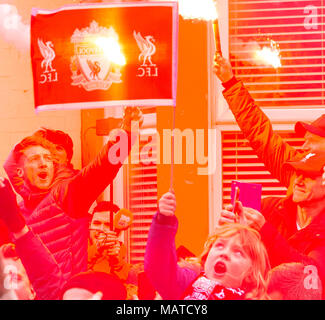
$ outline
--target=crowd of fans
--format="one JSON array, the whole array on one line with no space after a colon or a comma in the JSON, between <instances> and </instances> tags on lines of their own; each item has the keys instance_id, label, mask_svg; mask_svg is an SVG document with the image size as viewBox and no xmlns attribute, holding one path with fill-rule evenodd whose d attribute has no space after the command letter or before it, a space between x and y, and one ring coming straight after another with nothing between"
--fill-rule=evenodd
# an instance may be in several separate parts
<instances>
[{"instance_id":1,"label":"crowd of fans","mask_svg":"<svg viewBox=\"0 0 325 320\"><path fill-rule=\"evenodd\" d=\"M231 205L221 211L217 229L208 236L201 254L180 259L175 246L175 238L178 227L176 212L176 195L171 189L159 199L158 210L152 221L143 264L130 265L127 260L127 250L119 235L132 224L132 213L106 201L98 202L90 214L91 206L107 186L111 184L123 163L110 161L110 150L115 147L116 141L110 140L91 163L80 170L75 170L72 165L73 145L71 138L64 132L42 128L16 145L4 165L8 178L0 178L0 217L1 221L0 274L0 299L53 300L150 300L154 299L215 300L275 299L280 300L320 300L324 298L323 284L325 279L325 114L310 124L298 122L295 129L298 135L304 136L305 142L300 150L292 147L273 131L270 121L256 104L241 81L237 80L228 61L217 55L215 62L215 72L225 88L224 96L242 131L273 176L288 188L287 198L270 197L262 199L262 207L260 212L237 203L235 211ZM123 118L121 133L126 135L130 152L132 140L131 121L142 121L142 113L137 107L127 107ZM17 204L17 193L22 200Z\"/></svg>"}]
</instances>

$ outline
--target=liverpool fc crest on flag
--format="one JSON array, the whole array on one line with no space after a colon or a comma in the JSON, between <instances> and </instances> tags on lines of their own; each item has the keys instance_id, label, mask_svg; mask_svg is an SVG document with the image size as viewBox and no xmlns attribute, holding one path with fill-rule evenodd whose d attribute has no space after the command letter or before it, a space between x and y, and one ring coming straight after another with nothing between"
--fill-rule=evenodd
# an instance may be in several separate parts
<instances>
[{"instance_id":1,"label":"liverpool fc crest on flag","mask_svg":"<svg viewBox=\"0 0 325 320\"><path fill-rule=\"evenodd\" d=\"M75 55L71 58L71 63L70 67L72 72L72 85L77 86L82 86L86 91L99 90L107 90L111 87L112 83L118 83L122 82L121 77L120 67L117 62L112 61L105 53L105 46L102 44L105 39L113 44L114 43L118 46L118 35L112 27L108 28L100 27L96 21L93 21L89 27L80 30L76 29L70 40L74 45L74 51Z\"/></svg>"}]
</instances>

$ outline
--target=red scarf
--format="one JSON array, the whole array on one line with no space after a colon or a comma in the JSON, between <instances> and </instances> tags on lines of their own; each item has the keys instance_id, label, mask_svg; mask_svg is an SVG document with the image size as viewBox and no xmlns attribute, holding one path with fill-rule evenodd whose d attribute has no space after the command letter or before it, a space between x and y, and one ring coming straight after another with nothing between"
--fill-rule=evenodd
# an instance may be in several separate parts
<instances>
[{"instance_id":1,"label":"red scarf","mask_svg":"<svg viewBox=\"0 0 325 320\"><path fill-rule=\"evenodd\" d=\"M245 292L239 288L235 289L231 288L227 288L221 285L217 282L213 280L210 280L203 275L201 275L187 288L184 294L183 300L243 300L244 298Z\"/></svg>"}]
</instances>

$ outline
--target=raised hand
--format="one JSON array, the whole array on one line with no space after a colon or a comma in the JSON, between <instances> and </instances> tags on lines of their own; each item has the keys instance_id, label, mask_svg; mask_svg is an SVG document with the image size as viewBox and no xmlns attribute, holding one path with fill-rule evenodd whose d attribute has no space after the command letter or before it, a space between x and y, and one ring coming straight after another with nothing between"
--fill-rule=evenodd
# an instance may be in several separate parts
<instances>
[{"instance_id":1,"label":"raised hand","mask_svg":"<svg viewBox=\"0 0 325 320\"><path fill-rule=\"evenodd\" d=\"M241 202L239 200L237 206L238 210L235 214L233 211L233 206L231 205L226 206L224 210L222 210L220 215L219 224L221 225L225 223L239 223L243 225L246 225L259 231L265 223L265 219L263 215L258 211L252 208L247 207L243 207Z\"/></svg>"},{"instance_id":2,"label":"raised hand","mask_svg":"<svg viewBox=\"0 0 325 320\"><path fill-rule=\"evenodd\" d=\"M247 223L250 227L255 229L258 231L262 228L266 221L264 216L258 211L252 208L245 207L244 210L245 220L246 218Z\"/></svg>"},{"instance_id":3,"label":"raised hand","mask_svg":"<svg viewBox=\"0 0 325 320\"><path fill-rule=\"evenodd\" d=\"M221 225L227 223L236 223L237 221L237 215L232 211L233 207L231 204L226 206L225 207L221 212L220 215L219 224Z\"/></svg>"},{"instance_id":4,"label":"raised hand","mask_svg":"<svg viewBox=\"0 0 325 320\"><path fill-rule=\"evenodd\" d=\"M247 222L245 216L245 209L240 201L236 201L236 208L234 211L233 205L230 204L224 207L226 208L222 210L220 215L219 224L230 223L239 223L247 226Z\"/></svg>"},{"instance_id":5,"label":"raised hand","mask_svg":"<svg viewBox=\"0 0 325 320\"><path fill-rule=\"evenodd\" d=\"M160 214L162 214L166 216L171 216L175 215L176 207L176 198L174 193L169 191L169 192L166 193L160 198L159 203L158 205Z\"/></svg>"},{"instance_id":6,"label":"raised hand","mask_svg":"<svg viewBox=\"0 0 325 320\"><path fill-rule=\"evenodd\" d=\"M128 106L124 108L124 110L123 119L121 128L126 131L130 132L131 130L132 121L133 122L139 122L139 127L141 127L143 123L143 115L141 110L139 109L141 108Z\"/></svg>"},{"instance_id":7,"label":"raised hand","mask_svg":"<svg viewBox=\"0 0 325 320\"><path fill-rule=\"evenodd\" d=\"M233 75L232 67L229 61L224 58L218 54L216 54L215 58L214 71L217 76L220 80L220 81L224 83L228 81L233 78L234 74Z\"/></svg>"}]
</instances>

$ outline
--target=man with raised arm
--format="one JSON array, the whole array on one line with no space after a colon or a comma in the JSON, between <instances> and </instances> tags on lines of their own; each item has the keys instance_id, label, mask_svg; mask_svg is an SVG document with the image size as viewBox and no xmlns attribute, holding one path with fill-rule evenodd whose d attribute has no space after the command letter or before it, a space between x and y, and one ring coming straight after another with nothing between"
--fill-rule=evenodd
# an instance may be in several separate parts
<instances>
[{"instance_id":1,"label":"man with raised arm","mask_svg":"<svg viewBox=\"0 0 325 320\"><path fill-rule=\"evenodd\" d=\"M240 128L244 135L250 142L252 147L271 174L287 187L293 184L294 170L290 169L283 170L283 165L286 161L290 161L296 159L301 159L310 152L325 150L325 115L323 115L310 124L302 122L297 122L295 128L297 134L304 137L305 141L301 150L297 150L284 141L280 136L273 131L271 122L261 109L255 102L242 82L234 76L230 62L219 55L216 55L214 69L215 73L222 83L225 89L223 94Z\"/></svg>"},{"instance_id":2,"label":"man with raised arm","mask_svg":"<svg viewBox=\"0 0 325 320\"><path fill-rule=\"evenodd\" d=\"M52 152L54 146L47 140L36 136L27 137L15 146L13 154L17 165L17 173L23 180L23 186L18 190L23 199L19 205L27 225L39 237L58 263L64 279L69 279L72 275L87 270L87 252L89 229L89 222L88 211L90 206L113 180L118 172L131 148L131 121L142 121L142 113L138 108L130 107L125 110L122 126L119 136L120 140L110 140L91 163L78 172L67 176L64 171L62 176L56 169Z\"/></svg>"}]
</instances>

